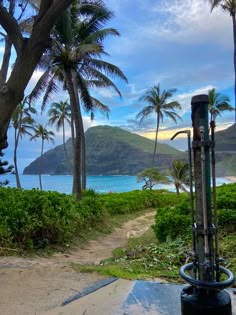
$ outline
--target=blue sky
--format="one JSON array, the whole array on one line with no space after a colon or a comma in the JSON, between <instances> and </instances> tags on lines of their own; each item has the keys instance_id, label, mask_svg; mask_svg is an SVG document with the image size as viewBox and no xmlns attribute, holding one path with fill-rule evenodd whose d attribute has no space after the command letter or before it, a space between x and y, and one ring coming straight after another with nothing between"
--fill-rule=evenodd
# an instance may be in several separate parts
<instances>
[{"instance_id":1,"label":"blue sky","mask_svg":"<svg viewBox=\"0 0 236 315\"><path fill-rule=\"evenodd\" d=\"M108 7L115 12L115 16L109 25L118 29L121 35L120 37L106 39L105 47L110 56L107 60L119 66L128 78L129 83L126 84L118 80L114 80L122 93L122 99L116 96L114 90L97 90L92 93L100 98L111 110L109 121L97 112L93 123L85 112L83 116L85 129L91 126L107 124L113 126L119 126L125 129L150 138L154 138L155 124L154 116L149 118L141 126L135 119L137 113L146 105L138 101L144 92L160 82L161 89L168 88L176 88L177 91L173 99L179 101L183 108L178 114L184 119L176 125L166 119L161 127L160 140L170 144L169 140L176 130L191 127L190 110L191 97L197 94L203 94L213 87L230 97L233 105L233 82L234 78L233 63L233 47L232 24L230 16L219 9L215 10L211 13L207 0L151 0L104 0ZM30 143L28 139L23 139L19 146L19 157L20 171L40 154L40 143ZM226 113L218 122L218 129L224 128L233 123L234 113ZM12 130L9 130L9 148L5 151L7 160L12 160ZM185 150L186 144L185 139L180 139L171 144ZM52 102L68 99L64 91L53 97ZM27 89L26 95L38 78L40 73L35 73ZM61 132L56 133L55 145L61 144ZM46 121L45 116L36 118L42 122ZM2 50L0 46L0 61L2 56ZM47 145L46 149L51 148L53 145ZM69 126L67 135L70 136Z\"/></svg>"}]
</instances>

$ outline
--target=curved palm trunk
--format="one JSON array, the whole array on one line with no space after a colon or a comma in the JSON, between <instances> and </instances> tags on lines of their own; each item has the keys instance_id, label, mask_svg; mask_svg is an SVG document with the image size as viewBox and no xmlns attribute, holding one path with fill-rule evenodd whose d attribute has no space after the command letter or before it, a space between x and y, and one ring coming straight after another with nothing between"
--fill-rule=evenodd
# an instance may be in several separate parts
<instances>
[{"instance_id":1,"label":"curved palm trunk","mask_svg":"<svg viewBox=\"0 0 236 315\"><path fill-rule=\"evenodd\" d=\"M157 117L157 123L156 130L155 141L153 155L151 167L152 170L154 168L155 160L157 149L157 144L158 134L159 126L160 118L158 114ZM152 175L151 173L150 184L150 188L151 190L153 186L152 179Z\"/></svg>"},{"instance_id":2,"label":"curved palm trunk","mask_svg":"<svg viewBox=\"0 0 236 315\"><path fill-rule=\"evenodd\" d=\"M86 190L86 151L85 140L85 136L81 112L79 109L80 117L80 125L81 143L81 167L82 185L82 190ZM74 79L73 81L75 94L77 106L78 106L80 110L80 104L78 94L78 87L76 83L76 79L74 75Z\"/></svg>"},{"instance_id":3,"label":"curved palm trunk","mask_svg":"<svg viewBox=\"0 0 236 315\"><path fill-rule=\"evenodd\" d=\"M83 127L82 138L81 136L82 152L82 189L85 190L86 190L86 186L87 182L86 173L87 168L86 165L86 151L85 136L84 129Z\"/></svg>"},{"instance_id":4,"label":"curved palm trunk","mask_svg":"<svg viewBox=\"0 0 236 315\"><path fill-rule=\"evenodd\" d=\"M71 107L72 115L74 119L75 129L75 138L73 150L74 161L73 172L73 185L72 192L76 197L79 201L81 198L81 142L80 121L80 117L81 115L79 107L76 101L76 99L74 87L72 79L72 74L70 70L65 70L66 80L68 90L69 94Z\"/></svg>"},{"instance_id":5,"label":"curved palm trunk","mask_svg":"<svg viewBox=\"0 0 236 315\"><path fill-rule=\"evenodd\" d=\"M63 144L65 156L69 167L71 174L72 172L72 167L71 163L69 159L68 153L66 148L65 135L65 125L63 120L63 127L62 125L63 129Z\"/></svg>"},{"instance_id":6,"label":"curved palm trunk","mask_svg":"<svg viewBox=\"0 0 236 315\"><path fill-rule=\"evenodd\" d=\"M235 124L236 122L236 23L235 14L233 11L231 15L232 17L233 27L233 31L234 47L234 89L235 105Z\"/></svg>"},{"instance_id":7,"label":"curved palm trunk","mask_svg":"<svg viewBox=\"0 0 236 315\"><path fill-rule=\"evenodd\" d=\"M14 159L13 157L14 163L15 174L16 184L17 188L21 189L21 187L19 175L17 161L17 150L19 139L19 130L17 134L17 130L15 127L14 140L15 140L14 147Z\"/></svg>"},{"instance_id":8,"label":"curved palm trunk","mask_svg":"<svg viewBox=\"0 0 236 315\"><path fill-rule=\"evenodd\" d=\"M42 168L42 160L44 145L44 141L42 137L41 153L40 157L38 170L39 172L39 183L40 189L42 192L42 180L41 176Z\"/></svg>"},{"instance_id":9,"label":"curved palm trunk","mask_svg":"<svg viewBox=\"0 0 236 315\"><path fill-rule=\"evenodd\" d=\"M157 123L156 130L155 141L153 154L152 163L152 168L154 167L155 161L157 150L157 145L158 133L159 129L160 119L159 115L157 115Z\"/></svg>"}]
</instances>

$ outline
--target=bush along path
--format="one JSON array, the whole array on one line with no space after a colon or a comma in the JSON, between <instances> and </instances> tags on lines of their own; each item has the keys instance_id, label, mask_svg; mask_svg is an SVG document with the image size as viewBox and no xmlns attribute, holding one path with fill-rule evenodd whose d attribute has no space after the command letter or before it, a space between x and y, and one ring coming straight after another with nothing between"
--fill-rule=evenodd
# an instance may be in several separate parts
<instances>
[{"instance_id":1,"label":"bush along path","mask_svg":"<svg viewBox=\"0 0 236 315\"><path fill-rule=\"evenodd\" d=\"M6 256L0 257L0 268L20 268L45 267L65 267L72 263L95 265L99 265L100 262L105 259L112 256L113 250L119 247L125 247L129 238L140 236L146 232L154 222L154 217L157 211L152 211L144 214L123 224L121 227L117 228L111 233L107 235L100 235L97 239L89 241L78 247L74 247L70 250L66 251L66 253L56 253L49 257L40 257L26 258L11 256Z\"/></svg>"},{"instance_id":2,"label":"bush along path","mask_svg":"<svg viewBox=\"0 0 236 315\"><path fill-rule=\"evenodd\" d=\"M44 312L60 305L65 300L79 292L84 288L94 283L104 277L94 273L80 273L75 271L72 267L72 263L83 264L99 264L101 260L112 256L112 251L118 247L126 247L128 238L142 235L154 222L155 211L147 213L127 222L121 227L114 230L111 234L100 236L95 240L88 241L83 247L73 248L66 253L56 253L50 257L46 258L40 257L29 258L13 257L0 257L0 276L1 280L0 285L0 298L1 312L6 315L40 314Z\"/></svg>"}]
</instances>

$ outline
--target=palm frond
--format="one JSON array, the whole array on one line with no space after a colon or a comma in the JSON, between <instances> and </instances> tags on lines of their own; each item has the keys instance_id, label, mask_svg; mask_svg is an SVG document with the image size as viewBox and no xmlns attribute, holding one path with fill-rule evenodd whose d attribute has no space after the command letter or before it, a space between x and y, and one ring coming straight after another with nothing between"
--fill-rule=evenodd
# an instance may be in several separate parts
<instances>
[{"instance_id":1,"label":"palm frond","mask_svg":"<svg viewBox=\"0 0 236 315\"><path fill-rule=\"evenodd\" d=\"M110 118L109 117L110 110L108 106L104 104L96 98L91 96L92 101L94 108L98 110L103 113L106 117L106 118Z\"/></svg>"},{"instance_id":2,"label":"palm frond","mask_svg":"<svg viewBox=\"0 0 236 315\"><path fill-rule=\"evenodd\" d=\"M94 67L96 69L103 72L107 75L109 75L120 78L121 79L127 83L128 83L128 81L126 77L122 71L116 66L103 60L101 60L90 58L88 61L88 66Z\"/></svg>"},{"instance_id":3,"label":"palm frond","mask_svg":"<svg viewBox=\"0 0 236 315\"><path fill-rule=\"evenodd\" d=\"M41 112L43 112L44 111L47 104L52 94L57 93L58 89L57 88L57 84L56 86L55 79L56 79L55 76L53 76L48 83L43 99L41 107Z\"/></svg>"},{"instance_id":4,"label":"palm frond","mask_svg":"<svg viewBox=\"0 0 236 315\"><path fill-rule=\"evenodd\" d=\"M33 103L41 97L42 93L46 90L50 76L50 69L48 69L48 70L44 72L40 78L31 92L28 96L28 100L29 104Z\"/></svg>"}]
</instances>

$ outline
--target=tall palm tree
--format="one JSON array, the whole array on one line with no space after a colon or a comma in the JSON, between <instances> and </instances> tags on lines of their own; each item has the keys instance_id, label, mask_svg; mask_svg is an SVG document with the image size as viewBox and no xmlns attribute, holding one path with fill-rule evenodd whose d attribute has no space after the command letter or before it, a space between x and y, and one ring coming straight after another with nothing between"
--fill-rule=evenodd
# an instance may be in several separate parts
<instances>
[{"instance_id":1,"label":"tall palm tree","mask_svg":"<svg viewBox=\"0 0 236 315\"><path fill-rule=\"evenodd\" d=\"M181 109L181 105L177 101L173 101L169 102L168 101L173 95L176 91L176 89L170 89L161 91L159 84L146 92L139 100L145 102L149 104L145 107L137 114L136 119L140 119L140 123L150 115L155 114L156 116L156 130L154 148L153 156L152 161L152 168L154 167L157 148L158 133L160 125L160 123L164 121L164 117L166 116L172 120L177 124L177 119L181 119L179 115L174 111L177 109Z\"/></svg>"},{"instance_id":2,"label":"tall palm tree","mask_svg":"<svg viewBox=\"0 0 236 315\"><path fill-rule=\"evenodd\" d=\"M233 28L233 32L234 52L234 86L235 106L235 124L236 122L236 0L209 0L209 2L211 6L211 10L212 10L216 7L220 6L222 10L228 12L230 15L232 19Z\"/></svg>"},{"instance_id":3,"label":"tall palm tree","mask_svg":"<svg viewBox=\"0 0 236 315\"><path fill-rule=\"evenodd\" d=\"M214 87L213 89L212 89L208 91L209 101L209 107L210 117L210 121L215 121L216 117L221 115L221 112L226 111L234 111L234 108L229 104L230 100L228 96L225 95L218 92L217 93Z\"/></svg>"},{"instance_id":4,"label":"tall palm tree","mask_svg":"<svg viewBox=\"0 0 236 315\"><path fill-rule=\"evenodd\" d=\"M16 183L17 188L21 188L20 180L19 176L17 158L17 151L20 138L24 135L32 136L31 130L32 131L33 130L33 126L35 122L31 115L32 114L36 114L36 110L28 104L28 99L26 96L21 103L19 103L12 115L12 123L14 130L14 164Z\"/></svg>"},{"instance_id":5,"label":"tall palm tree","mask_svg":"<svg viewBox=\"0 0 236 315\"><path fill-rule=\"evenodd\" d=\"M187 192L187 191L184 185L189 185L189 167L188 163L184 162L180 160L173 160L172 163L172 168L168 170L169 175L171 176L174 182L175 188L176 186L176 192L178 196L181 189L182 190L185 192Z\"/></svg>"},{"instance_id":6,"label":"tall palm tree","mask_svg":"<svg viewBox=\"0 0 236 315\"><path fill-rule=\"evenodd\" d=\"M41 177L42 167L42 158L44 151L44 145L45 141L54 143L54 134L53 132L46 129L46 126L44 126L40 124L39 124L35 127L34 128L34 135L29 139L31 140L35 140L39 138L41 139L41 151L38 168L39 180L40 190L42 190L42 181Z\"/></svg>"},{"instance_id":7,"label":"tall palm tree","mask_svg":"<svg viewBox=\"0 0 236 315\"><path fill-rule=\"evenodd\" d=\"M48 112L49 120L49 124L53 125L54 123L56 126L57 131L59 131L61 127L62 128L63 136L63 145L66 159L69 167L72 172L72 167L68 154L66 147L65 138L65 122L67 122L70 126L71 124L71 109L70 105L67 100L65 101L55 102L51 104L51 106Z\"/></svg>"},{"instance_id":8,"label":"tall palm tree","mask_svg":"<svg viewBox=\"0 0 236 315\"><path fill-rule=\"evenodd\" d=\"M103 44L104 39L109 36L118 36L119 34L114 28L103 28L105 24L112 16L112 12L107 9L103 1L99 0L86 0L82 2L76 0L74 5L69 8L61 18L55 30L55 38L53 48L50 52L49 58L47 62L49 66L40 81L38 86L47 85L46 95L52 92L56 89L55 79L61 79L69 94L71 107L72 117L75 127L74 156L73 192L79 200L81 193L81 169L83 169L82 176L82 188L86 188L85 146L85 141L83 123L81 111L81 104L87 112L92 112L98 103L93 101L89 89L92 87L112 87L120 95L120 91L108 76L115 76L127 82L126 77L120 69L114 65L102 60L102 57L107 54L104 49ZM47 95L43 103L47 100Z\"/></svg>"}]
</instances>

